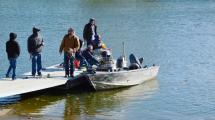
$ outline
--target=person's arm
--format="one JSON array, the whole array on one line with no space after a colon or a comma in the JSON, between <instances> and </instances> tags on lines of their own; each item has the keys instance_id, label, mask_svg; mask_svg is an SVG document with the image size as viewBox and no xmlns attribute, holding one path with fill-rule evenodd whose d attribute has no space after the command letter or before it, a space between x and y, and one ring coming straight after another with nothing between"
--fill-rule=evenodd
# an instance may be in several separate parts
<instances>
[{"instance_id":1,"label":"person's arm","mask_svg":"<svg viewBox=\"0 0 215 120\"><path fill-rule=\"evenodd\" d=\"M9 50L8 43L9 42L6 42L6 50L7 54Z\"/></svg>"},{"instance_id":2,"label":"person's arm","mask_svg":"<svg viewBox=\"0 0 215 120\"><path fill-rule=\"evenodd\" d=\"M65 46L65 36L62 41L60 46L59 53L61 54Z\"/></svg>"},{"instance_id":3,"label":"person's arm","mask_svg":"<svg viewBox=\"0 0 215 120\"><path fill-rule=\"evenodd\" d=\"M75 48L77 51L80 47L80 45L79 38L77 36L75 40L76 41L75 44L76 47Z\"/></svg>"},{"instance_id":4,"label":"person's arm","mask_svg":"<svg viewBox=\"0 0 215 120\"><path fill-rule=\"evenodd\" d=\"M88 51L87 50L88 58L93 59L93 57L94 57L92 52Z\"/></svg>"},{"instance_id":5,"label":"person's arm","mask_svg":"<svg viewBox=\"0 0 215 120\"><path fill-rule=\"evenodd\" d=\"M17 41L16 43L16 47L17 55L19 56L21 51L20 48L19 44L18 43Z\"/></svg>"},{"instance_id":6,"label":"person's arm","mask_svg":"<svg viewBox=\"0 0 215 120\"><path fill-rule=\"evenodd\" d=\"M33 49L32 38L30 37L29 36L27 44L28 48L28 51L31 55L33 51Z\"/></svg>"},{"instance_id":7,"label":"person's arm","mask_svg":"<svg viewBox=\"0 0 215 120\"><path fill-rule=\"evenodd\" d=\"M39 48L44 46L43 42L43 38L39 38L40 42L41 41L39 45L37 42L36 49L40 49L38 48L42 49L43 48Z\"/></svg>"},{"instance_id":8,"label":"person's arm","mask_svg":"<svg viewBox=\"0 0 215 120\"><path fill-rule=\"evenodd\" d=\"M42 37L41 39L41 44L38 46L41 46L39 47L44 46L44 41Z\"/></svg>"},{"instance_id":9,"label":"person's arm","mask_svg":"<svg viewBox=\"0 0 215 120\"><path fill-rule=\"evenodd\" d=\"M85 25L84 28L83 33L83 37L85 41L87 38L86 34L87 32L87 25Z\"/></svg>"},{"instance_id":10,"label":"person's arm","mask_svg":"<svg viewBox=\"0 0 215 120\"><path fill-rule=\"evenodd\" d=\"M94 32L95 30L95 35L99 35L97 33L97 26L95 24Z\"/></svg>"}]
</instances>

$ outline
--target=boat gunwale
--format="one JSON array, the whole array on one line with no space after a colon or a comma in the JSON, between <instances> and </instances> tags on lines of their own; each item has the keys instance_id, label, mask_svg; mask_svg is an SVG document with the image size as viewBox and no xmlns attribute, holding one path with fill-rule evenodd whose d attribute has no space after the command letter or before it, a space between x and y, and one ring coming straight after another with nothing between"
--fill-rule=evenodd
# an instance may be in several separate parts
<instances>
[{"instance_id":1,"label":"boat gunwale","mask_svg":"<svg viewBox=\"0 0 215 120\"><path fill-rule=\"evenodd\" d=\"M135 70L121 70L121 71L108 72L108 71L96 71L96 73L95 74L92 74L92 75L95 75L95 74L106 74L106 75L109 75L109 74L130 73L130 72L145 71L145 70L150 70L150 69L158 69L159 70L160 67L159 66L152 66L147 68L140 68L140 69L135 69ZM91 75L91 74L90 75Z\"/></svg>"}]
</instances>

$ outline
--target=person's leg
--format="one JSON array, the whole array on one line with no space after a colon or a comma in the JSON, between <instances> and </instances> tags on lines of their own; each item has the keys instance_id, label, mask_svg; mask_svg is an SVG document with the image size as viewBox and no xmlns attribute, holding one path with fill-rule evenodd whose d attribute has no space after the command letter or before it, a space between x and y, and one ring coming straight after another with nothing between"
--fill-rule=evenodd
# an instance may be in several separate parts
<instances>
[{"instance_id":1,"label":"person's leg","mask_svg":"<svg viewBox=\"0 0 215 120\"><path fill-rule=\"evenodd\" d=\"M37 71L38 75L43 75L41 73L42 67L41 54L37 54Z\"/></svg>"},{"instance_id":2,"label":"person's leg","mask_svg":"<svg viewBox=\"0 0 215 120\"><path fill-rule=\"evenodd\" d=\"M35 76L36 72L36 57L38 57L34 54L32 54L32 75Z\"/></svg>"},{"instance_id":3,"label":"person's leg","mask_svg":"<svg viewBox=\"0 0 215 120\"><path fill-rule=\"evenodd\" d=\"M89 64L85 58L83 58L83 62L87 68L89 65Z\"/></svg>"},{"instance_id":4,"label":"person's leg","mask_svg":"<svg viewBox=\"0 0 215 120\"><path fill-rule=\"evenodd\" d=\"M93 57L89 57L91 58L87 59L87 61L90 65L91 66L95 65L99 65L99 62Z\"/></svg>"},{"instance_id":5,"label":"person's leg","mask_svg":"<svg viewBox=\"0 0 215 120\"><path fill-rule=\"evenodd\" d=\"M89 66L89 65L85 58L83 56L80 60L80 65L81 63L80 67L85 67L83 66L87 67Z\"/></svg>"},{"instance_id":6,"label":"person's leg","mask_svg":"<svg viewBox=\"0 0 215 120\"><path fill-rule=\"evenodd\" d=\"M16 59L14 59L16 58L12 59L12 67L13 71L12 78L14 81L16 78Z\"/></svg>"},{"instance_id":7,"label":"person's leg","mask_svg":"<svg viewBox=\"0 0 215 120\"><path fill-rule=\"evenodd\" d=\"M7 79L8 78L11 70L12 68L12 62L10 58L9 61L10 64L6 74Z\"/></svg>"},{"instance_id":8,"label":"person's leg","mask_svg":"<svg viewBox=\"0 0 215 120\"><path fill-rule=\"evenodd\" d=\"M80 62L80 66L79 67L83 66L82 65L81 56L80 57L80 52L76 52L75 55L75 59L79 60Z\"/></svg>"},{"instance_id":9,"label":"person's leg","mask_svg":"<svg viewBox=\"0 0 215 120\"><path fill-rule=\"evenodd\" d=\"M90 66L94 65L93 64L91 59L87 59L87 61L89 65Z\"/></svg>"},{"instance_id":10,"label":"person's leg","mask_svg":"<svg viewBox=\"0 0 215 120\"><path fill-rule=\"evenodd\" d=\"M93 57L91 59L93 65L99 65L99 63L97 59Z\"/></svg>"},{"instance_id":11,"label":"person's leg","mask_svg":"<svg viewBox=\"0 0 215 120\"><path fill-rule=\"evenodd\" d=\"M65 72L65 76L68 76L69 74L69 59L67 53L64 53L64 62Z\"/></svg>"},{"instance_id":12,"label":"person's leg","mask_svg":"<svg viewBox=\"0 0 215 120\"><path fill-rule=\"evenodd\" d=\"M76 60L77 58L80 62L80 67L87 66L88 65L84 57L80 54L76 54Z\"/></svg>"},{"instance_id":13,"label":"person's leg","mask_svg":"<svg viewBox=\"0 0 215 120\"><path fill-rule=\"evenodd\" d=\"M91 59L85 59L87 63L87 69L91 69L93 64L92 63Z\"/></svg>"},{"instance_id":14,"label":"person's leg","mask_svg":"<svg viewBox=\"0 0 215 120\"><path fill-rule=\"evenodd\" d=\"M74 64L74 60L75 60L74 56L71 56L70 59L70 76L73 77L74 77L74 68L75 70Z\"/></svg>"}]
</instances>

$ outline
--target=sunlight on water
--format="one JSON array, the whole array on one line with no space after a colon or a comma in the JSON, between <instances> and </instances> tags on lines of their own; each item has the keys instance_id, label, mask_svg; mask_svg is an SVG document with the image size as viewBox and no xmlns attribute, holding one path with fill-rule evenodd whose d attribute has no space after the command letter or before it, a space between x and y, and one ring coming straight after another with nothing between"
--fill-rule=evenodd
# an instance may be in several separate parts
<instances>
[{"instance_id":1,"label":"sunlight on water","mask_svg":"<svg viewBox=\"0 0 215 120\"><path fill-rule=\"evenodd\" d=\"M127 56L132 53L139 57L144 57L144 65L150 66L153 64L160 65L160 70L157 79L147 83L124 89L96 92L80 92L56 94L49 93L44 93L27 97L14 96L10 98L0 99L1 107L8 109L13 109L5 119L14 119L18 118L25 119L32 117L36 119L63 119L67 120L74 119L134 119L157 120L157 119L190 120L214 119L215 93L215 81L214 83L215 73L214 69L215 61L215 55L214 57L215 45L214 41L215 35L215 1L210 1L200 0L196 1L178 0L167 1L163 0L82 0L64 0L58 1L48 0L44 1L40 0L35 1L31 0L26 1L22 0L17 1L11 0L0 0L0 51L4 51L0 55L0 78L4 77L9 64L5 52L5 43L8 39L8 34L13 31L18 35L17 39L21 46L21 55L18 59L17 64L17 75L31 70L31 63L27 51L26 42L33 26L38 26L41 30L45 42L45 46L42 57L44 67L59 63L64 59L58 53L59 45L68 28L73 26L78 36L82 38L83 27L88 21L90 17L95 17L98 28L98 33L102 35L103 41L112 49L114 58L119 57L122 52L121 47L122 42L125 42Z\"/></svg>"}]
</instances>

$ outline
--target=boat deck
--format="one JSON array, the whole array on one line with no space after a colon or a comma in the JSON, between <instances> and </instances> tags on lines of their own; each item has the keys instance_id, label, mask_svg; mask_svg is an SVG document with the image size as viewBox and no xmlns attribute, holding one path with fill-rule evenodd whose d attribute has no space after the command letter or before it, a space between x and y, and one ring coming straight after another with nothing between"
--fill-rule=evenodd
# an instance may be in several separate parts
<instances>
[{"instance_id":1,"label":"boat deck","mask_svg":"<svg viewBox=\"0 0 215 120\"><path fill-rule=\"evenodd\" d=\"M19 77L18 76L16 80L12 80L11 78L2 78L0 81L0 98L5 97L21 94L32 92L54 87L62 85L64 85L67 81L69 79L64 77L65 74L63 68L60 68L56 66L51 66L42 72L43 76L41 77L34 77L30 76L30 73L26 73ZM80 74L81 71L76 71L74 75L76 75Z\"/></svg>"}]
</instances>

